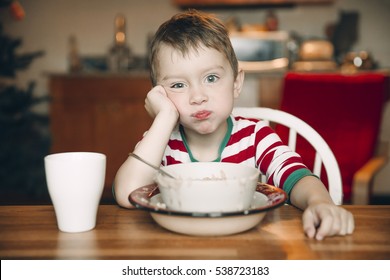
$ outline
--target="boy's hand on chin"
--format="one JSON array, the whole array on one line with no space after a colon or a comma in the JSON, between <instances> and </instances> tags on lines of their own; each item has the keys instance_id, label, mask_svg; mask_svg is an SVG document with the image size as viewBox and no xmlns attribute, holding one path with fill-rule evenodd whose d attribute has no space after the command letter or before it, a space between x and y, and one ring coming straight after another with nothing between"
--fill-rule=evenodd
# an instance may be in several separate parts
<instances>
[{"instance_id":1,"label":"boy's hand on chin","mask_svg":"<svg viewBox=\"0 0 390 280\"><path fill-rule=\"evenodd\" d=\"M322 240L327 236L343 235L352 234L354 230L354 219L352 214L348 211L343 208L330 203L319 203L317 204L309 205L305 210L302 217L304 231L309 238L314 238L318 240Z\"/></svg>"},{"instance_id":2,"label":"boy's hand on chin","mask_svg":"<svg viewBox=\"0 0 390 280\"><path fill-rule=\"evenodd\" d=\"M145 100L145 108L149 115L153 118L155 118L160 112L164 112L164 111L172 113L172 112L176 115L177 119L179 115L177 110L175 106L172 102L168 97L166 92L163 86L157 85L149 91Z\"/></svg>"}]
</instances>

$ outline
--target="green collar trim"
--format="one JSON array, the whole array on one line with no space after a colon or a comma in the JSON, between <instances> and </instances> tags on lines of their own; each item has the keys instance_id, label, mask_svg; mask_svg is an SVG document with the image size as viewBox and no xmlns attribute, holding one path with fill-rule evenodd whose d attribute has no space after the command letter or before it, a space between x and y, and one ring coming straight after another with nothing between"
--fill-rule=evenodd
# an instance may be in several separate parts
<instances>
[{"instance_id":1,"label":"green collar trim","mask_svg":"<svg viewBox=\"0 0 390 280\"><path fill-rule=\"evenodd\" d=\"M218 153L218 157L212 162L220 162L222 153L228 142L230 138L232 130L233 130L233 123L231 118L230 116L227 120L227 131L219 147ZM187 140L185 136L184 129L182 125L179 126L179 131L184 144L188 152L191 162L198 162L198 160L194 158L189 146Z\"/></svg>"}]
</instances>

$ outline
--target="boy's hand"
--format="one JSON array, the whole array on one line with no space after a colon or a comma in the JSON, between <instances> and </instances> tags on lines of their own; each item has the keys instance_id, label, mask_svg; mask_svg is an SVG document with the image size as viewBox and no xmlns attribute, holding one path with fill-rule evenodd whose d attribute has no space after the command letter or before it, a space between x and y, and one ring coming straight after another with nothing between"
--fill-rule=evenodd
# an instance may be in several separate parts
<instances>
[{"instance_id":1,"label":"boy's hand","mask_svg":"<svg viewBox=\"0 0 390 280\"><path fill-rule=\"evenodd\" d=\"M303 227L304 231L309 238L315 238L318 240L322 240L327 236L342 235L351 234L354 230L354 219L352 214L348 211L341 207L334 205L330 203L319 203L312 205L308 206L305 210L302 217L303 221Z\"/></svg>"},{"instance_id":2,"label":"boy's hand","mask_svg":"<svg viewBox=\"0 0 390 280\"><path fill-rule=\"evenodd\" d=\"M155 118L160 112L174 113L178 119L179 114L175 106L172 102L168 97L164 87L158 85L153 88L153 89L149 91L145 100L145 108L149 115L153 118Z\"/></svg>"}]
</instances>

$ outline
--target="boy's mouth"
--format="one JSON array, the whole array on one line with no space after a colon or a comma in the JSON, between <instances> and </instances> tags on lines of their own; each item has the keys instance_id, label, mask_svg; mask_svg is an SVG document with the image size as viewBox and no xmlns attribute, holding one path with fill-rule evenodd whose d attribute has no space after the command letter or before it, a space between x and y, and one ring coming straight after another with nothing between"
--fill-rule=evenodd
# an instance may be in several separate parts
<instances>
[{"instance_id":1,"label":"boy's mouth","mask_svg":"<svg viewBox=\"0 0 390 280\"><path fill-rule=\"evenodd\" d=\"M204 120L208 118L211 114L211 112L210 111L202 110L204 111L199 111L193 114L192 113L192 117L198 120Z\"/></svg>"}]
</instances>

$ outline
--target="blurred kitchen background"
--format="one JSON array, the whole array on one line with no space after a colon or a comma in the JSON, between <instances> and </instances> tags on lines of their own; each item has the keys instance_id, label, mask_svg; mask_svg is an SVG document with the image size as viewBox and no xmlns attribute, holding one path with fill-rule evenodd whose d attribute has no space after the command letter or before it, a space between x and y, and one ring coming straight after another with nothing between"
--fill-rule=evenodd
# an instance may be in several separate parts
<instances>
[{"instance_id":1,"label":"blurred kitchen background","mask_svg":"<svg viewBox=\"0 0 390 280\"><path fill-rule=\"evenodd\" d=\"M143 100L150 86L147 69L147 48L149 40L160 24L176 13L189 7L194 7L216 14L229 28L237 54L247 72L243 96L237 106L260 106L279 108L284 74L290 71L316 72L333 71L352 74L359 71L387 71L390 67L390 43L389 30L390 0L277 0L196 1L186 0L114 0L108 1L52 0L0 0L1 45L0 50L0 107L2 111L0 181L1 204L13 203L44 202L48 199L44 178L42 155L53 152L80 150L99 151L108 154L106 201L113 202L108 189L116 171L150 122L143 108ZM374 191L379 200L390 197L390 167L388 163L374 177ZM379 138L383 143L390 140L390 110L385 105ZM247 48L246 42L262 42L257 47L264 50L260 53ZM15 132L15 117L19 120L19 129ZM28 119L20 126L20 119Z\"/></svg>"}]
</instances>

